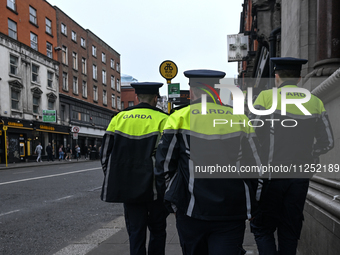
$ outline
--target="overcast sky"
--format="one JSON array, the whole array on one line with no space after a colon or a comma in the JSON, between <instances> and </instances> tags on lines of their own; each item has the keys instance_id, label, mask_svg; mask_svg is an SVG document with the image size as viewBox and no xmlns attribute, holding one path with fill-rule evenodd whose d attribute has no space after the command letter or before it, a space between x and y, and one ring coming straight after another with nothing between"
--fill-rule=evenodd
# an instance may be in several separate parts
<instances>
[{"instance_id":1,"label":"overcast sky","mask_svg":"<svg viewBox=\"0 0 340 255\"><path fill-rule=\"evenodd\" d=\"M183 75L184 71L192 69L212 69L226 72L226 77L233 77L237 72L237 63L227 63L227 34L238 34L243 0L143 0L47 0L52 5L56 5L85 29L89 29L119 53L121 57L121 74L128 74L140 81L147 81L166 82L159 72L159 66L165 60L172 60L178 66L178 73L171 83L181 83L181 89L188 89L188 79ZM167 95L167 86L162 86L161 95Z\"/></svg>"}]
</instances>

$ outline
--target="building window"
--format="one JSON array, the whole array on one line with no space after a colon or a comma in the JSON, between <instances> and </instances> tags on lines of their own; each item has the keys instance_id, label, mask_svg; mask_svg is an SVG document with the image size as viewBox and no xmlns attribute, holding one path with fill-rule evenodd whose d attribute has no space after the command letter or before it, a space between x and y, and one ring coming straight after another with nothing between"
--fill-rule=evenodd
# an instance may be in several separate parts
<instances>
[{"instance_id":1,"label":"building window","mask_svg":"<svg viewBox=\"0 0 340 255\"><path fill-rule=\"evenodd\" d=\"M47 74L47 86L50 88L54 87L53 86L53 76L54 76L53 72L48 71Z\"/></svg>"},{"instance_id":2,"label":"building window","mask_svg":"<svg viewBox=\"0 0 340 255\"><path fill-rule=\"evenodd\" d=\"M12 21L13 20L8 19L8 33L9 37L13 38L13 39L17 40L17 26L16 22Z\"/></svg>"},{"instance_id":3,"label":"building window","mask_svg":"<svg viewBox=\"0 0 340 255\"><path fill-rule=\"evenodd\" d=\"M50 101L49 99L48 104L48 110L54 110L54 101Z\"/></svg>"},{"instance_id":4,"label":"building window","mask_svg":"<svg viewBox=\"0 0 340 255\"><path fill-rule=\"evenodd\" d=\"M105 84L106 84L106 71L104 70L102 70L102 83Z\"/></svg>"},{"instance_id":5,"label":"building window","mask_svg":"<svg viewBox=\"0 0 340 255\"><path fill-rule=\"evenodd\" d=\"M76 32L73 31L71 32L72 36L72 40L76 42L77 41L77 37Z\"/></svg>"},{"instance_id":6,"label":"building window","mask_svg":"<svg viewBox=\"0 0 340 255\"><path fill-rule=\"evenodd\" d=\"M87 98L87 85L86 81L83 80L82 83L82 94L84 98Z\"/></svg>"},{"instance_id":7,"label":"building window","mask_svg":"<svg viewBox=\"0 0 340 255\"><path fill-rule=\"evenodd\" d=\"M92 55L96 57L97 55L96 50L96 46L93 46L92 44Z\"/></svg>"},{"instance_id":8,"label":"building window","mask_svg":"<svg viewBox=\"0 0 340 255\"><path fill-rule=\"evenodd\" d=\"M93 79L97 80L97 66L93 64Z\"/></svg>"},{"instance_id":9,"label":"building window","mask_svg":"<svg viewBox=\"0 0 340 255\"><path fill-rule=\"evenodd\" d=\"M104 89L103 91L103 104L106 105L107 105L107 93Z\"/></svg>"},{"instance_id":10,"label":"building window","mask_svg":"<svg viewBox=\"0 0 340 255\"><path fill-rule=\"evenodd\" d=\"M62 63L67 65L68 64L67 57L67 47L63 45L62 48Z\"/></svg>"},{"instance_id":11,"label":"building window","mask_svg":"<svg viewBox=\"0 0 340 255\"><path fill-rule=\"evenodd\" d=\"M116 108L115 96L113 93L111 97L112 103L112 108Z\"/></svg>"},{"instance_id":12,"label":"building window","mask_svg":"<svg viewBox=\"0 0 340 255\"><path fill-rule=\"evenodd\" d=\"M11 55L10 56L10 74L17 75L18 75L18 57Z\"/></svg>"},{"instance_id":13,"label":"building window","mask_svg":"<svg viewBox=\"0 0 340 255\"><path fill-rule=\"evenodd\" d=\"M72 63L73 69L78 70L77 61L77 54L78 53L74 52L72 54Z\"/></svg>"},{"instance_id":14,"label":"building window","mask_svg":"<svg viewBox=\"0 0 340 255\"><path fill-rule=\"evenodd\" d=\"M53 48L51 43L47 42L46 43L47 55L49 58L53 58L53 53L52 48Z\"/></svg>"},{"instance_id":15,"label":"building window","mask_svg":"<svg viewBox=\"0 0 340 255\"><path fill-rule=\"evenodd\" d=\"M93 100L97 102L98 100L98 90L97 86L93 86Z\"/></svg>"},{"instance_id":16,"label":"building window","mask_svg":"<svg viewBox=\"0 0 340 255\"><path fill-rule=\"evenodd\" d=\"M86 74L86 58L82 57L82 73L85 74Z\"/></svg>"},{"instance_id":17,"label":"building window","mask_svg":"<svg viewBox=\"0 0 340 255\"><path fill-rule=\"evenodd\" d=\"M116 67L116 71L119 72L120 72L120 65L117 61Z\"/></svg>"},{"instance_id":18,"label":"building window","mask_svg":"<svg viewBox=\"0 0 340 255\"><path fill-rule=\"evenodd\" d=\"M121 109L124 109L124 102L125 101L121 102Z\"/></svg>"},{"instance_id":19,"label":"building window","mask_svg":"<svg viewBox=\"0 0 340 255\"><path fill-rule=\"evenodd\" d=\"M12 89L11 92L11 104L12 102L11 107L12 109L19 110L19 98L20 94L19 92Z\"/></svg>"},{"instance_id":20,"label":"building window","mask_svg":"<svg viewBox=\"0 0 340 255\"><path fill-rule=\"evenodd\" d=\"M30 22L31 22L36 25L37 25L37 18L36 9L32 8L34 7L29 6L29 13L30 17L29 18Z\"/></svg>"},{"instance_id":21,"label":"building window","mask_svg":"<svg viewBox=\"0 0 340 255\"><path fill-rule=\"evenodd\" d=\"M113 70L114 68L114 59L111 59L110 61L110 65Z\"/></svg>"},{"instance_id":22,"label":"building window","mask_svg":"<svg viewBox=\"0 0 340 255\"><path fill-rule=\"evenodd\" d=\"M74 76L73 79L73 92L74 94L78 94L78 81L77 77Z\"/></svg>"},{"instance_id":23,"label":"building window","mask_svg":"<svg viewBox=\"0 0 340 255\"><path fill-rule=\"evenodd\" d=\"M86 43L85 39L81 37L81 46L85 48L86 47Z\"/></svg>"},{"instance_id":24,"label":"building window","mask_svg":"<svg viewBox=\"0 0 340 255\"><path fill-rule=\"evenodd\" d=\"M38 42L37 35L31 32L30 34L31 44L31 48L36 49L34 50L38 50Z\"/></svg>"},{"instance_id":25,"label":"building window","mask_svg":"<svg viewBox=\"0 0 340 255\"><path fill-rule=\"evenodd\" d=\"M52 24L51 20L50 20L47 18L45 18L46 28L46 32L51 35L52 33L52 25L51 22Z\"/></svg>"},{"instance_id":26,"label":"building window","mask_svg":"<svg viewBox=\"0 0 340 255\"><path fill-rule=\"evenodd\" d=\"M65 105L61 105L60 115L61 121L65 121Z\"/></svg>"},{"instance_id":27,"label":"building window","mask_svg":"<svg viewBox=\"0 0 340 255\"><path fill-rule=\"evenodd\" d=\"M39 67L39 66L32 64L32 81L38 83Z\"/></svg>"},{"instance_id":28,"label":"building window","mask_svg":"<svg viewBox=\"0 0 340 255\"><path fill-rule=\"evenodd\" d=\"M16 11L16 9L15 0L7 0L7 7L8 7L13 10Z\"/></svg>"},{"instance_id":29,"label":"building window","mask_svg":"<svg viewBox=\"0 0 340 255\"><path fill-rule=\"evenodd\" d=\"M120 81L121 80L117 79L117 90L119 93L120 89Z\"/></svg>"},{"instance_id":30,"label":"building window","mask_svg":"<svg viewBox=\"0 0 340 255\"><path fill-rule=\"evenodd\" d=\"M37 98L39 97L33 96L33 113L38 114L39 114L39 100L41 99Z\"/></svg>"},{"instance_id":31,"label":"building window","mask_svg":"<svg viewBox=\"0 0 340 255\"><path fill-rule=\"evenodd\" d=\"M134 102L133 101L129 101L128 104L129 107L134 106Z\"/></svg>"},{"instance_id":32,"label":"building window","mask_svg":"<svg viewBox=\"0 0 340 255\"><path fill-rule=\"evenodd\" d=\"M67 26L65 24L61 23L61 33L67 36Z\"/></svg>"},{"instance_id":33,"label":"building window","mask_svg":"<svg viewBox=\"0 0 340 255\"><path fill-rule=\"evenodd\" d=\"M121 107L121 98L119 97L117 97L117 109L119 110L123 109Z\"/></svg>"},{"instance_id":34,"label":"building window","mask_svg":"<svg viewBox=\"0 0 340 255\"><path fill-rule=\"evenodd\" d=\"M106 63L106 54L102 52L102 62L105 63Z\"/></svg>"},{"instance_id":35,"label":"building window","mask_svg":"<svg viewBox=\"0 0 340 255\"><path fill-rule=\"evenodd\" d=\"M114 89L115 89L115 77L113 76L111 76L111 88Z\"/></svg>"},{"instance_id":36,"label":"building window","mask_svg":"<svg viewBox=\"0 0 340 255\"><path fill-rule=\"evenodd\" d=\"M63 72L63 80L61 81L63 81L62 85L62 89L66 91L68 91L68 74L65 72Z\"/></svg>"}]
</instances>

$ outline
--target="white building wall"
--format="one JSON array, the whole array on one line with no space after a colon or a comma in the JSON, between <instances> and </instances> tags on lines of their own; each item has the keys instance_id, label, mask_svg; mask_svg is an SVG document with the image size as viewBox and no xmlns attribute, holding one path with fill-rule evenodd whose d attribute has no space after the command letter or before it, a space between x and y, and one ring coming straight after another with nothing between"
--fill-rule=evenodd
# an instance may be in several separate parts
<instances>
[{"instance_id":1,"label":"white building wall","mask_svg":"<svg viewBox=\"0 0 340 255\"><path fill-rule=\"evenodd\" d=\"M6 117L10 117L29 120L42 120L42 110L48 109L48 95L52 92L54 99L54 108L55 110L59 109L58 67L57 62L45 56L22 44L7 37L6 35L0 34L0 78L0 115ZM19 83L20 91L19 110L11 109L11 87L10 83L15 81ZM18 57L18 71L17 75L10 74L10 55ZM33 90L35 89L40 93L39 109L38 114L33 113ZM32 81L32 64L39 66L38 79L37 83ZM53 84L51 89L47 85L47 73L49 70L53 75Z\"/></svg>"}]
</instances>

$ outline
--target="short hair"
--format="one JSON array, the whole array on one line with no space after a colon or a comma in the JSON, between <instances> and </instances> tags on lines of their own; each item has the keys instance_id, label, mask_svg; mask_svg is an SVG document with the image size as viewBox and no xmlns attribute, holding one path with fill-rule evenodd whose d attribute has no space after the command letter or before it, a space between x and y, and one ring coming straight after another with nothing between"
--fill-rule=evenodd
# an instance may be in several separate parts
<instances>
[{"instance_id":1,"label":"short hair","mask_svg":"<svg viewBox=\"0 0 340 255\"><path fill-rule=\"evenodd\" d=\"M152 101L157 94L137 94L137 95L139 102L153 103L152 102Z\"/></svg>"},{"instance_id":2,"label":"short hair","mask_svg":"<svg viewBox=\"0 0 340 255\"><path fill-rule=\"evenodd\" d=\"M292 80L298 80L300 77L301 71L299 70L276 70L275 72L278 74L283 81Z\"/></svg>"}]
</instances>

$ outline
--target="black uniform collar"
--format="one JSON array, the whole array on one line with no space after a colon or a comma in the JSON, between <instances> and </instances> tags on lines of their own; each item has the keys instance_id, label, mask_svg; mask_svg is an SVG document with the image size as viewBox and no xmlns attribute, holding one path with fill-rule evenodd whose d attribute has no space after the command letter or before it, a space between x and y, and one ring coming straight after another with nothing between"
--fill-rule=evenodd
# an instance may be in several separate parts
<instances>
[{"instance_id":1,"label":"black uniform collar","mask_svg":"<svg viewBox=\"0 0 340 255\"><path fill-rule=\"evenodd\" d=\"M296 82L291 80L289 80L284 82L277 88L281 88L287 85L293 85L297 86Z\"/></svg>"},{"instance_id":2,"label":"black uniform collar","mask_svg":"<svg viewBox=\"0 0 340 255\"><path fill-rule=\"evenodd\" d=\"M139 103L138 105L128 107L121 111L128 111L134 109L146 108L154 110L168 115L168 114L163 111L160 109L156 107L154 107L147 103L141 102L143 103Z\"/></svg>"}]
</instances>

